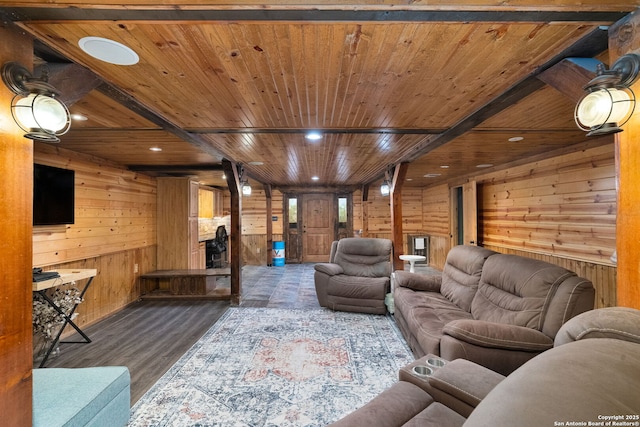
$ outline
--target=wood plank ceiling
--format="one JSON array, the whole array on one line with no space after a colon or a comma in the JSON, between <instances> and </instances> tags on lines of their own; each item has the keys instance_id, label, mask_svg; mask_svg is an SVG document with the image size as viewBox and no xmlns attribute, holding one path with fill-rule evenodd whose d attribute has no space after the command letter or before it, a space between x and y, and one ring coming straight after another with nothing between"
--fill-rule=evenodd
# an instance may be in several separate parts
<instances>
[{"instance_id":1,"label":"wood plank ceiling","mask_svg":"<svg viewBox=\"0 0 640 427\"><path fill-rule=\"evenodd\" d=\"M640 5L640 0L599 2L573 0L543 4L536 0L491 3L486 1L412 2L405 6L370 0L346 4L328 0L312 6L291 2L239 2L233 6L195 0L156 5L150 1L43 2L34 1L4 1L0 15L34 36L43 62L71 61L98 75L101 84L69 107L71 111L87 117L62 138L61 147L107 159L152 174L193 174L206 185L225 186L219 166L223 157L243 165L252 183L260 182L278 188L355 188L369 184L378 185L388 166L410 161L406 185L425 186L452 181L476 172L478 164L497 168L560 150L578 149L587 139L573 122L574 101L535 77L568 56L606 57L606 27ZM104 37L127 45L140 56L139 63L128 66L113 65L91 57L81 50L77 41L86 36ZM320 130L324 137L317 142L305 139L307 130ZM520 142L509 142L511 137L524 137ZM161 147L162 152L150 152L150 147ZM612 141L605 136L600 143Z\"/></svg>"}]
</instances>

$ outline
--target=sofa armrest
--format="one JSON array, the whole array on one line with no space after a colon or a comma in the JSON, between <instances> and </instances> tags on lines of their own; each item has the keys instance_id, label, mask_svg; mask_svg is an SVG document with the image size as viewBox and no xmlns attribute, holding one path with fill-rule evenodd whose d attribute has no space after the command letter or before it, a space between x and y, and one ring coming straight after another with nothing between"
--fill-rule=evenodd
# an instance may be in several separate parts
<instances>
[{"instance_id":1,"label":"sofa armrest","mask_svg":"<svg viewBox=\"0 0 640 427\"><path fill-rule=\"evenodd\" d=\"M490 391L506 377L491 370L475 363L464 359L457 359L447 363L444 367L437 369L429 379L429 385L435 390L431 393L436 400L448 406L450 405L451 398L461 401L469 405L471 408L475 408Z\"/></svg>"},{"instance_id":2,"label":"sofa armrest","mask_svg":"<svg viewBox=\"0 0 640 427\"><path fill-rule=\"evenodd\" d=\"M439 292L442 281L441 275L424 275L402 271L395 271L395 287L404 287L418 291Z\"/></svg>"},{"instance_id":3,"label":"sofa armrest","mask_svg":"<svg viewBox=\"0 0 640 427\"><path fill-rule=\"evenodd\" d=\"M448 322L443 329L443 334L448 335L462 341L479 346L484 347L511 350L539 352L544 351L553 347L553 339L539 331L530 328L512 325L469 319L461 319Z\"/></svg>"},{"instance_id":4,"label":"sofa armrest","mask_svg":"<svg viewBox=\"0 0 640 427\"><path fill-rule=\"evenodd\" d=\"M316 271L332 276L341 274L345 273L343 269L340 265L332 263L317 263L314 265L315 271Z\"/></svg>"}]
</instances>

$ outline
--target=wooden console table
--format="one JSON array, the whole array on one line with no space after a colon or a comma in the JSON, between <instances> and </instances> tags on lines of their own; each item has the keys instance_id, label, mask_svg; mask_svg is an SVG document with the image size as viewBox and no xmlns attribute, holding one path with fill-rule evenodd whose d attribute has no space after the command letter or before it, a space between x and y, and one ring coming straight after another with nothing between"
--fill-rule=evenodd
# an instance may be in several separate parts
<instances>
[{"instance_id":1,"label":"wooden console table","mask_svg":"<svg viewBox=\"0 0 640 427\"><path fill-rule=\"evenodd\" d=\"M59 341L61 335L67 325L70 325L83 337L84 341L61 341L61 343L90 343L91 339L72 321L72 317L78 304L75 304L71 310L66 314L46 293L48 289L70 283L88 279L80 294L80 298L83 298L87 290L93 279L97 274L97 269L60 269L55 271L57 271L60 277L50 279L32 283L32 291L36 293L52 307L63 317L64 321L60 329L51 344L39 366L41 368L44 366L51 353Z\"/></svg>"}]
</instances>

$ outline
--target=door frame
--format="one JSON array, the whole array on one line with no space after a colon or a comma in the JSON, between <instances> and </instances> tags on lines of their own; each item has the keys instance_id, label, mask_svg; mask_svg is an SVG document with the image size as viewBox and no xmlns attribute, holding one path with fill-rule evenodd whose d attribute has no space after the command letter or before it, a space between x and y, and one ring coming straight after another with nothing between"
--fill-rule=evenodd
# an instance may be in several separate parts
<instances>
[{"instance_id":1,"label":"door frame","mask_svg":"<svg viewBox=\"0 0 640 427\"><path fill-rule=\"evenodd\" d=\"M283 193L283 239L285 242L285 248L291 248L285 250L285 258L287 263L300 263L305 262L304 257L304 240L302 234L305 225L303 208L305 197L319 192L291 192L287 193ZM340 192L328 191L325 193L332 193L334 198L335 220L333 226L333 233L332 240L338 240L341 238L353 236L353 192ZM339 198L347 198L347 220L345 225L341 227L339 220ZM297 199L297 219L292 223L289 222L289 200L293 198ZM295 224L295 228L290 228L290 224Z\"/></svg>"}]
</instances>

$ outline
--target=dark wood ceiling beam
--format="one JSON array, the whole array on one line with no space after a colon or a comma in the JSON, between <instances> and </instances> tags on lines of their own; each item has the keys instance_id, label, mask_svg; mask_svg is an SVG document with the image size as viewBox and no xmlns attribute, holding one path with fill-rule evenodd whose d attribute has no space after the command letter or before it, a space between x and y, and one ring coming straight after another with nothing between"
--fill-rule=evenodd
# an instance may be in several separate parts
<instances>
[{"instance_id":1,"label":"dark wood ceiling beam","mask_svg":"<svg viewBox=\"0 0 640 427\"><path fill-rule=\"evenodd\" d=\"M113 21L281 21L328 22L344 21L355 22L545 22L589 22L614 23L629 13L633 8L626 12L596 11L494 10L409 10L389 10L390 6L380 6L379 10L363 9L318 9L317 5L308 7L297 5L297 9L289 9L282 7L278 9L265 9L260 6L250 9L236 9L216 10L216 6L202 6L198 9L166 9L150 8L124 9L120 7L85 8L77 7L46 8L40 7L9 7L0 9L5 20L14 21L34 21L51 20L72 21L76 20Z\"/></svg>"},{"instance_id":2,"label":"dark wood ceiling beam","mask_svg":"<svg viewBox=\"0 0 640 427\"><path fill-rule=\"evenodd\" d=\"M72 63L49 63L44 67L36 67L36 74L41 74L46 68L48 75L48 82L60 92L59 99L68 107L81 99L91 91L100 85L102 81L97 75L86 68L80 65Z\"/></svg>"},{"instance_id":3,"label":"dark wood ceiling beam","mask_svg":"<svg viewBox=\"0 0 640 427\"><path fill-rule=\"evenodd\" d=\"M568 57L580 57L591 58L605 51L608 45L607 29L600 26L569 48L561 52L524 79L504 92L499 96L477 110L440 135L428 137L417 145L412 153L399 160L403 162L410 162L449 142L471 130L489 118L497 114L538 90L546 84L537 76Z\"/></svg>"},{"instance_id":4,"label":"dark wood ceiling beam","mask_svg":"<svg viewBox=\"0 0 640 427\"><path fill-rule=\"evenodd\" d=\"M599 60L592 58L566 58L555 65L544 71L537 76L541 81L554 88L565 95L576 104L585 95L584 86L592 79L596 76L597 66L602 64Z\"/></svg>"},{"instance_id":5,"label":"dark wood ceiling beam","mask_svg":"<svg viewBox=\"0 0 640 427\"><path fill-rule=\"evenodd\" d=\"M144 118L157 125L163 129L194 145L204 152L220 159L225 158L224 154L215 149L212 145L199 136L188 132L170 122L154 112L131 96L113 85L103 82L96 89L107 96Z\"/></svg>"},{"instance_id":6,"label":"dark wood ceiling beam","mask_svg":"<svg viewBox=\"0 0 640 427\"><path fill-rule=\"evenodd\" d=\"M132 171L139 172L179 173L193 171L220 171L224 170L222 164L196 164L192 165L127 165L127 168Z\"/></svg>"},{"instance_id":7,"label":"dark wood ceiling beam","mask_svg":"<svg viewBox=\"0 0 640 427\"><path fill-rule=\"evenodd\" d=\"M414 128L213 128L203 129L192 128L184 130L193 134L305 134L312 130L320 132L322 134L396 134L405 135L439 134L447 129L441 128L426 128L422 129Z\"/></svg>"}]
</instances>

